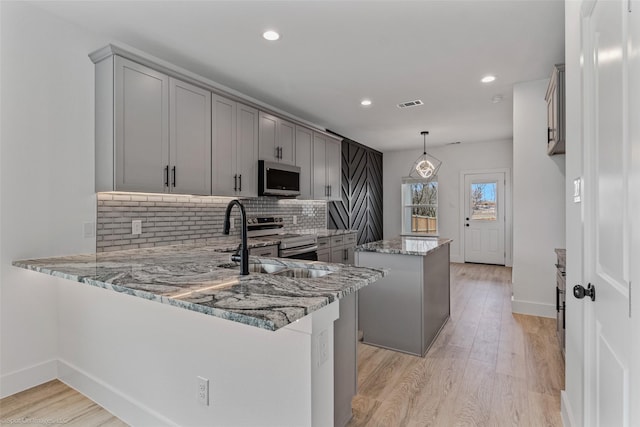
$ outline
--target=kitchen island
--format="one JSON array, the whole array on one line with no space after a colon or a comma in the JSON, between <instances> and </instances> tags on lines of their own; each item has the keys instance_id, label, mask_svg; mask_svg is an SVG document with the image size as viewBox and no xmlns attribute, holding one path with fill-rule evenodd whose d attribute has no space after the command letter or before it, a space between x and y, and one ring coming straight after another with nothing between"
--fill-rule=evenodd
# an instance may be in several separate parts
<instances>
[{"instance_id":1,"label":"kitchen island","mask_svg":"<svg viewBox=\"0 0 640 427\"><path fill-rule=\"evenodd\" d=\"M449 255L450 239L411 237L401 237L369 243L356 247L356 265L390 269L389 273L382 279L358 293L358 328L362 331L364 343L421 356L424 356L442 328L450 317L450 288Z\"/></svg>"},{"instance_id":2,"label":"kitchen island","mask_svg":"<svg viewBox=\"0 0 640 427\"><path fill-rule=\"evenodd\" d=\"M303 261L250 257L250 268L255 272L244 277L221 246L181 245L13 262L16 266L66 279L58 281L60 311L58 377L132 425L200 425L323 426L333 424L333 323L338 317L340 299L383 277L383 270ZM199 377L208 381L208 399L198 399L201 390Z\"/></svg>"}]
</instances>

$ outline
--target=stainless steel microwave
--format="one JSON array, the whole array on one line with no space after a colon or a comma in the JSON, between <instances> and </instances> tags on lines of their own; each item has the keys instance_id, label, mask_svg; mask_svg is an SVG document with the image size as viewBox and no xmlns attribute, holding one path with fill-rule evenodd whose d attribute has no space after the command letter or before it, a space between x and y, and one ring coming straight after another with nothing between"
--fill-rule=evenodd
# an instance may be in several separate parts
<instances>
[{"instance_id":1,"label":"stainless steel microwave","mask_svg":"<svg viewBox=\"0 0 640 427\"><path fill-rule=\"evenodd\" d=\"M300 167L273 162L259 160L258 187L258 196L265 196L294 197L300 195Z\"/></svg>"}]
</instances>

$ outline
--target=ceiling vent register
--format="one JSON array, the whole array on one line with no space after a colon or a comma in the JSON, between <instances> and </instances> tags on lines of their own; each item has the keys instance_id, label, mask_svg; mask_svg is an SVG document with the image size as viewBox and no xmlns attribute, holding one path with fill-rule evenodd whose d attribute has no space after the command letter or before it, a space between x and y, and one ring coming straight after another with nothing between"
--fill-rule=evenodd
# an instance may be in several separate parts
<instances>
[{"instance_id":1,"label":"ceiling vent register","mask_svg":"<svg viewBox=\"0 0 640 427\"><path fill-rule=\"evenodd\" d=\"M402 108L413 107L417 106L424 105L423 101L419 100L415 100L411 101L405 102L398 104L398 108Z\"/></svg>"}]
</instances>

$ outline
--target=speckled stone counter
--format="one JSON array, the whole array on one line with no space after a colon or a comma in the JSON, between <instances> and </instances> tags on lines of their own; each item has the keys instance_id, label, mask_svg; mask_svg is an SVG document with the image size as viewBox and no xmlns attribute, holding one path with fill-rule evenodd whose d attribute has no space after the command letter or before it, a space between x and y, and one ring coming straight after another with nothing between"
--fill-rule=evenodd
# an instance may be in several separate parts
<instances>
[{"instance_id":1,"label":"speckled stone counter","mask_svg":"<svg viewBox=\"0 0 640 427\"><path fill-rule=\"evenodd\" d=\"M317 236L320 237L330 237L348 234L357 233L357 230L343 229L340 230L336 229L318 229L314 231Z\"/></svg>"},{"instance_id":2,"label":"speckled stone counter","mask_svg":"<svg viewBox=\"0 0 640 427\"><path fill-rule=\"evenodd\" d=\"M299 275L309 271L319 274L317 270L325 270L331 273L317 278L295 278L284 275L253 273L247 276L239 276L239 267L234 263L230 263L230 254L219 251L235 250L238 244L220 242L218 246L190 245L170 246L92 254L17 261L13 262L15 266L146 299L269 330L277 330L381 278L384 274L384 270L287 259L249 257L251 264L263 263L268 269L275 270L281 269Z\"/></svg>"},{"instance_id":3,"label":"speckled stone counter","mask_svg":"<svg viewBox=\"0 0 640 427\"><path fill-rule=\"evenodd\" d=\"M392 254L419 255L424 256L434 251L441 246L451 243L451 239L432 237L411 237L403 236L390 239L367 243L356 247L355 252L372 252Z\"/></svg>"}]
</instances>

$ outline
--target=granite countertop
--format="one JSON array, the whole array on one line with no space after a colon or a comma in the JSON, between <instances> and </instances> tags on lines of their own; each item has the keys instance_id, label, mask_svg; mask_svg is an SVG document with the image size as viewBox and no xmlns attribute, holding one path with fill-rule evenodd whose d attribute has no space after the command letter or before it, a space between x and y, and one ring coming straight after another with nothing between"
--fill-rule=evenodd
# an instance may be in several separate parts
<instances>
[{"instance_id":1,"label":"granite countertop","mask_svg":"<svg viewBox=\"0 0 640 427\"><path fill-rule=\"evenodd\" d=\"M230 261L230 254L220 252L226 250L235 250L238 241L230 241L227 246L222 240L219 245L180 245L39 259L13 261L15 266L146 299L265 329L277 330L383 277L385 270L309 261L285 259L250 257L250 264L263 263L273 268L286 268L290 271L311 269L318 270L328 270L332 273L316 278L293 278L270 274L255 273L245 276L239 275L239 267Z\"/></svg>"},{"instance_id":2,"label":"granite countertop","mask_svg":"<svg viewBox=\"0 0 640 427\"><path fill-rule=\"evenodd\" d=\"M357 230L343 229L337 230L339 229L317 229L319 230L315 230L315 232L319 238L322 237L331 237L335 236L348 234L357 233Z\"/></svg>"},{"instance_id":3,"label":"granite countertop","mask_svg":"<svg viewBox=\"0 0 640 427\"><path fill-rule=\"evenodd\" d=\"M451 243L452 239L433 237L414 237L400 236L395 238L367 243L356 247L354 251L365 252L373 252L393 254L418 255L426 255L443 245Z\"/></svg>"}]
</instances>

